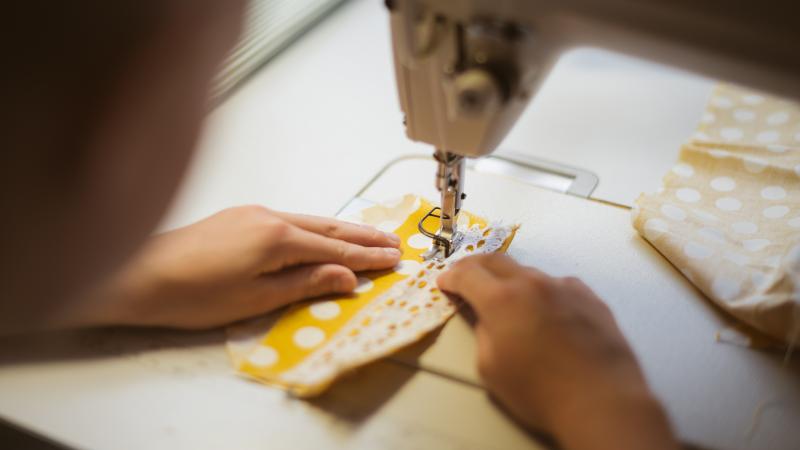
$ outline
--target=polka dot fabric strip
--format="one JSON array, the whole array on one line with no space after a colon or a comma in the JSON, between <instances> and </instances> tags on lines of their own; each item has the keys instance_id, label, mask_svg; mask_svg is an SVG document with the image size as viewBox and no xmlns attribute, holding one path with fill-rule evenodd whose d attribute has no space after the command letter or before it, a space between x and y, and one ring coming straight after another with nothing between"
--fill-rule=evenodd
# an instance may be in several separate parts
<instances>
[{"instance_id":1,"label":"polka dot fabric strip","mask_svg":"<svg viewBox=\"0 0 800 450\"><path fill-rule=\"evenodd\" d=\"M796 342L800 331L800 186L800 105L723 84L716 89L694 139L682 148L678 162L664 178L663 187L657 194L640 196L633 211L633 224L637 231L666 257L694 284L714 302L740 320L774 338L791 343Z\"/></svg>"},{"instance_id":2,"label":"polka dot fabric strip","mask_svg":"<svg viewBox=\"0 0 800 450\"><path fill-rule=\"evenodd\" d=\"M424 261L421 256L431 245L431 240L418 232L416 223L432 208L430 203L410 194L398 201L365 209L357 220L398 234L402 240L403 259L393 270L361 274L358 286L352 295L322 299L293 306L270 328L261 322L234 326L229 329L228 350L239 372L260 381L285 388L297 396L306 397L319 394L343 373L392 353L418 340L447 321L456 312L456 306L436 288L436 277L454 261L469 254L504 250L513 238L516 228L495 224L489 225L484 219L462 212L459 222L465 231L464 241L458 251L444 262Z\"/></svg>"}]
</instances>

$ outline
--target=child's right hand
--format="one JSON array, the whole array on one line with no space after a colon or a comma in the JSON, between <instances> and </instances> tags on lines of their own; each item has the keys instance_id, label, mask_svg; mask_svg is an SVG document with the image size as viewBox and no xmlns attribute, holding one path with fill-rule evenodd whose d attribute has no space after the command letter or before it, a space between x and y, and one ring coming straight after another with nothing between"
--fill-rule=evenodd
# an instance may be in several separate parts
<instances>
[{"instance_id":1,"label":"child's right hand","mask_svg":"<svg viewBox=\"0 0 800 450\"><path fill-rule=\"evenodd\" d=\"M225 210L195 224L156 236L113 278L95 292L84 307L71 311L56 321L56 326L135 325L197 329L218 326L273 310L291 302L333 293L348 293L356 287L356 271L392 268L400 261L399 238L372 228L319 217L277 212L258 206L244 206Z\"/></svg>"},{"instance_id":2,"label":"child's right hand","mask_svg":"<svg viewBox=\"0 0 800 450\"><path fill-rule=\"evenodd\" d=\"M521 266L508 257L500 254L488 254L462 259L438 278L438 286L445 292L459 296L471 304L478 318L475 331L478 343L479 371L487 386L510 411L529 427L552 433L565 449L672 449L676 448L665 414L649 389L633 354L607 306L582 282L574 278L553 278L533 268Z\"/></svg>"}]
</instances>

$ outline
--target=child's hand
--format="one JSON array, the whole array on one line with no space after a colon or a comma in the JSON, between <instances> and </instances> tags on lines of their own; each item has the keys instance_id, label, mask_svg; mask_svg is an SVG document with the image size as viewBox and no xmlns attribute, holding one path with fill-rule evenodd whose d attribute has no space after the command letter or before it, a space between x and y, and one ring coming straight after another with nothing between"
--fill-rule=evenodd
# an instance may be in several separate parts
<instances>
[{"instance_id":1,"label":"child's hand","mask_svg":"<svg viewBox=\"0 0 800 450\"><path fill-rule=\"evenodd\" d=\"M94 293L89 304L58 321L60 326L117 325L142 325L194 329L214 327L273 310L289 303L326 294L351 292L356 286L355 271L392 268L400 261L399 238L372 228L324 218L275 212L262 207L244 206L225 210L195 224L154 237L145 247L120 273Z\"/></svg>"},{"instance_id":2,"label":"child's hand","mask_svg":"<svg viewBox=\"0 0 800 450\"><path fill-rule=\"evenodd\" d=\"M472 305L478 317L477 328L479 370L488 388L526 425L552 433L565 449L673 449L675 445L665 415L649 390L634 356L608 308L585 284L574 278L554 278L531 268L520 266L507 256L493 254L467 258L458 262L438 279L438 285L444 291L459 296Z\"/></svg>"}]
</instances>

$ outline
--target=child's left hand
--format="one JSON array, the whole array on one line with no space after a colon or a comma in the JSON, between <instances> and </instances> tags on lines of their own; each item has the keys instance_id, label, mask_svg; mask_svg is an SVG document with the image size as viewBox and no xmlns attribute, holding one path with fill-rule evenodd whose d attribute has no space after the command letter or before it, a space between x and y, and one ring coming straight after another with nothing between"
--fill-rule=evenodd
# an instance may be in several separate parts
<instances>
[{"instance_id":1,"label":"child's left hand","mask_svg":"<svg viewBox=\"0 0 800 450\"><path fill-rule=\"evenodd\" d=\"M195 224L156 236L114 277L94 292L84 307L69 312L55 322L57 326L135 325L197 329L214 327L270 311L292 302L328 294L351 292L356 286L356 271L392 268L400 261L399 238L372 228L325 218L276 212L256 205L226 209Z\"/></svg>"}]
</instances>

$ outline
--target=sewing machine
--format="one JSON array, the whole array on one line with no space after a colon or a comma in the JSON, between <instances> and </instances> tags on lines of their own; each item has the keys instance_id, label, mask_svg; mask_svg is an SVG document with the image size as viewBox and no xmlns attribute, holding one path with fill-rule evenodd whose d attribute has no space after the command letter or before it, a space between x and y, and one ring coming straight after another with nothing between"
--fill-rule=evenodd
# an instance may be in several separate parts
<instances>
[{"instance_id":1,"label":"sewing machine","mask_svg":"<svg viewBox=\"0 0 800 450\"><path fill-rule=\"evenodd\" d=\"M581 49L564 54L514 128L490 157L464 160L470 195L466 207L485 216L523 223L509 253L517 260L557 276L579 276L608 303L638 357L653 390L663 402L682 441L710 449L800 449L800 360L783 363L783 355L715 342L714 335L729 324L686 279L631 228L628 209L640 192L653 192L676 159L679 146L694 130L716 82L676 70L599 50ZM476 342L468 321L457 315L437 334L409 351L389 357L337 383L325 398L310 402L291 399L282 392L236 377L224 349L224 331L193 333L145 330L97 330L0 343L0 418L74 448L152 449L204 448L391 449L543 449L538 440L512 422L484 391L475 366ZM396 100L386 8L374 0L352 0L261 70L212 113L188 180L162 228L180 227L234 204L260 203L275 209L333 216L344 204L384 201L411 192L431 198L439 194L428 178L438 169L427 144L414 143L405 137ZM783 401L766 409L760 426L748 436L755 408L774 397ZM629 1L628 8L653 7L661 1ZM671 1L670 8L690 7L694 2ZM537 170L529 170L517 162L534 161ZM797 67L798 58L785 60L785 67ZM725 2L726 11L744 3ZM511 163L509 149L520 157ZM504 11L500 0L492 11ZM657 28L650 21L639 28ZM785 13L785 24L796 17Z\"/></svg>"},{"instance_id":2,"label":"sewing machine","mask_svg":"<svg viewBox=\"0 0 800 450\"><path fill-rule=\"evenodd\" d=\"M435 185L441 194L441 203L419 222L419 230L434 241L430 256L448 257L458 245L457 215L466 196L464 157L481 157L494 151L520 116L559 56L568 48L585 43L623 51L747 85L794 96L800 91L800 69L796 49L800 36L793 9L788 2L761 5L746 1L726 2L723 8L711 2L676 2L609 0L601 2L573 0L386 0L390 13L397 84L408 137L434 146L437 164ZM432 233L425 225L430 216L441 220L438 231Z\"/></svg>"}]
</instances>

